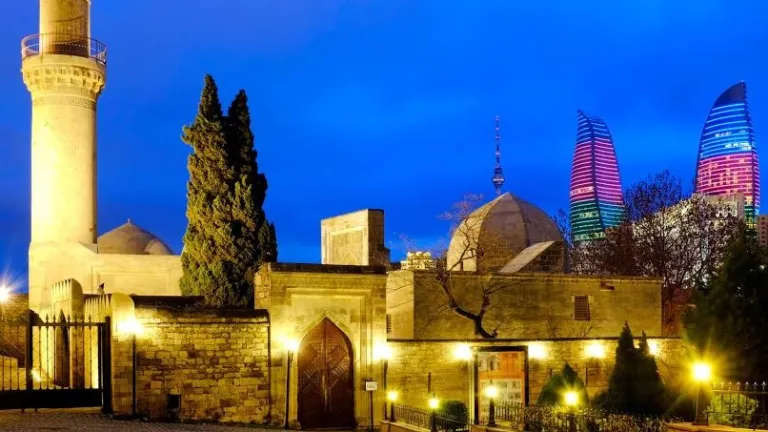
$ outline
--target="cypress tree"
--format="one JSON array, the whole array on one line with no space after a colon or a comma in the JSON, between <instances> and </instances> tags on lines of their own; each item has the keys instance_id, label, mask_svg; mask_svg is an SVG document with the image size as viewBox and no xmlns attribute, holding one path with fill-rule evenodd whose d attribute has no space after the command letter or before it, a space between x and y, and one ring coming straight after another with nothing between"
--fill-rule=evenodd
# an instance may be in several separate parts
<instances>
[{"instance_id":1,"label":"cypress tree","mask_svg":"<svg viewBox=\"0 0 768 432\"><path fill-rule=\"evenodd\" d=\"M192 124L183 128L182 140L193 148L188 160L189 177L187 195L187 213L188 224L184 239L184 248L181 255L183 274L179 284L183 295L200 295L204 297L206 304L214 306L235 306L244 304L242 293L248 289L243 284L244 280L238 268L238 244L236 240L237 224L233 222L233 203L236 199L236 174L231 168L231 159L228 152L224 121L216 85L212 77L207 75L200 99L197 116Z\"/></svg>"}]
</instances>

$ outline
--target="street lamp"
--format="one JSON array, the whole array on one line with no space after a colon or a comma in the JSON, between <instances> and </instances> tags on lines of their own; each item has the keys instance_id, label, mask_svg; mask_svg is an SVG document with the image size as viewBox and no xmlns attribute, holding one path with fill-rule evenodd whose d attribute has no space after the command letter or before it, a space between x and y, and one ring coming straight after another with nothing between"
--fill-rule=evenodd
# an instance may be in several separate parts
<instances>
[{"instance_id":1,"label":"street lamp","mask_svg":"<svg viewBox=\"0 0 768 432\"><path fill-rule=\"evenodd\" d=\"M0 304L5 304L10 300L10 296L11 290L7 285L3 284L1 285L0 286Z\"/></svg>"},{"instance_id":2,"label":"street lamp","mask_svg":"<svg viewBox=\"0 0 768 432\"><path fill-rule=\"evenodd\" d=\"M708 419L705 412L705 408L702 404L704 398L703 385L710 380L712 375L711 366L704 362L698 362L693 365L692 373L694 381L697 383L697 392L695 404L695 419L693 424L696 425L708 426Z\"/></svg>"},{"instance_id":3,"label":"street lamp","mask_svg":"<svg viewBox=\"0 0 768 432\"><path fill-rule=\"evenodd\" d=\"M387 399L389 400L390 406L390 412L389 421L394 422L396 422L395 411L395 403L397 400L398 396L398 392L396 391L388 391L387 394Z\"/></svg>"},{"instance_id":4,"label":"street lamp","mask_svg":"<svg viewBox=\"0 0 768 432\"><path fill-rule=\"evenodd\" d=\"M285 408L284 429L289 429L290 400L291 379L291 368L294 354L299 350L299 342L294 339L286 339L284 342L284 347L286 351L287 364L286 369L286 397Z\"/></svg>"},{"instance_id":5,"label":"street lamp","mask_svg":"<svg viewBox=\"0 0 768 432\"><path fill-rule=\"evenodd\" d=\"M388 363L392 355L392 350L387 344L383 344L378 346L376 350L376 355L382 363L382 386L385 393L387 392L387 385ZM387 420L387 403L385 399L384 404L384 419Z\"/></svg>"},{"instance_id":6,"label":"street lamp","mask_svg":"<svg viewBox=\"0 0 768 432\"><path fill-rule=\"evenodd\" d=\"M140 322L133 317L118 324L117 328L120 333L131 336L132 344L132 415L136 417L137 411L137 392L136 388L137 374L137 335L141 334L143 330Z\"/></svg>"},{"instance_id":7,"label":"street lamp","mask_svg":"<svg viewBox=\"0 0 768 432\"><path fill-rule=\"evenodd\" d=\"M439 407L440 401L434 395L429 399L428 403L431 413L431 425L430 432L437 432L436 411Z\"/></svg>"},{"instance_id":8,"label":"street lamp","mask_svg":"<svg viewBox=\"0 0 768 432\"><path fill-rule=\"evenodd\" d=\"M579 394L575 391L567 391L564 395L564 401L567 408L568 430L570 432L576 432L575 414L574 416L575 409L579 403Z\"/></svg>"},{"instance_id":9,"label":"street lamp","mask_svg":"<svg viewBox=\"0 0 768 432\"><path fill-rule=\"evenodd\" d=\"M489 399L489 417L488 426L492 427L496 426L495 417L495 400L498 396L499 391L497 387L491 381L489 385L485 390L485 394Z\"/></svg>"}]
</instances>

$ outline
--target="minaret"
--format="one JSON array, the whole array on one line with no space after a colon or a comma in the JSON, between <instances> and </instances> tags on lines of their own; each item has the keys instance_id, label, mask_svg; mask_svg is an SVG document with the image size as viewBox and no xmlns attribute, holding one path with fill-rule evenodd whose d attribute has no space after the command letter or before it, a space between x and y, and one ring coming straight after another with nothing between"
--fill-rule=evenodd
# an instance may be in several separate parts
<instances>
[{"instance_id":1,"label":"minaret","mask_svg":"<svg viewBox=\"0 0 768 432\"><path fill-rule=\"evenodd\" d=\"M39 34L28 36L22 40L22 75L32 99L31 163L31 237L30 254L35 245L66 242L75 242L91 246L96 243L96 114L97 100L105 84L106 68L106 46L90 38L90 0L40 0Z\"/></svg>"},{"instance_id":2,"label":"minaret","mask_svg":"<svg viewBox=\"0 0 768 432\"><path fill-rule=\"evenodd\" d=\"M503 171L500 162L500 158L501 154L500 149L500 121L499 116L496 116L495 121L495 136L496 148L495 153L496 161L494 169L494 174L492 178L492 183L494 184L496 195L497 196L501 195L501 188L505 180L503 175Z\"/></svg>"}]
</instances>

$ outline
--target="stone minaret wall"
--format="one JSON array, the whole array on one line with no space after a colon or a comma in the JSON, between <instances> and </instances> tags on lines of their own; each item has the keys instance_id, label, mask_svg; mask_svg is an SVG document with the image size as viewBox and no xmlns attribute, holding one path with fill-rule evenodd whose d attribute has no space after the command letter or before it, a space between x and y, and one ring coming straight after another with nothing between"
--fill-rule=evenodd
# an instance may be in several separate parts
<instances>
[{"instance_id":1,"label":"stone minaret wall","mask_svg":"<svg viewBox=\"0 0 768 432\"><path fill-rule=\"evenodd\" d=\"M106 71L106 48L90 37L90 0L40 0L40 34L28 36L22 42L22 75L32 100L31 163L31 205L30 284L30 307L37 309L37 305L48 302L44 291L49 289L51 283L79 275L70 263L64 264L68 249L78 246L95 251L97 210L96 203L96 115L97 100L105 85ZM40 274L41 269L59 269L53 274ZM78 280L85 287L88 281Z\"/></svg>"}]
</instances>

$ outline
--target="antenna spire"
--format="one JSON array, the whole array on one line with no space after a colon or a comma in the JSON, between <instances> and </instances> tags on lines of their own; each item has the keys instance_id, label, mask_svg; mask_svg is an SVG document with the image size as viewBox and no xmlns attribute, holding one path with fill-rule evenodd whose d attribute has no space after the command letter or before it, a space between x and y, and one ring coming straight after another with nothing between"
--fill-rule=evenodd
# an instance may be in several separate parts
<instances>
[{"instance_id":1,"label":"antenna spire","mask_svg":"<svg viewBox=\"0 0 768 432\"><path fill-rule=\"evenodd\" d=\"M495 116L495 141L496 147L495 154L496 162L494 168L494 173L492 178L492 182L495 188L496 196L501 196L501 188L505 181L503 174L503 170L500 163L500 158L501 154L500 149L500 120L499 116Z\"/></svg>"}]
</instances>

